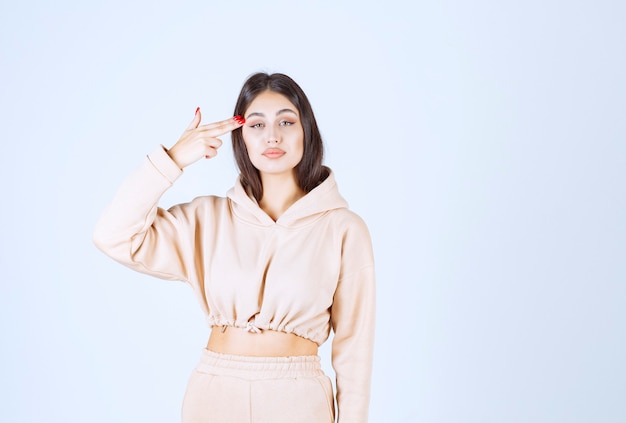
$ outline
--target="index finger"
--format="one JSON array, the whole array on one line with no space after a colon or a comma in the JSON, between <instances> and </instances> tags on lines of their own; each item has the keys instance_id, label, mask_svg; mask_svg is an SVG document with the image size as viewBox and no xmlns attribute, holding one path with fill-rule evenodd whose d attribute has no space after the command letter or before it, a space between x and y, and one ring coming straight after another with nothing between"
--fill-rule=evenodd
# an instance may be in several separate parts
<instances>
[{"instance_id":1,"label":"index finger","mask_svg":"<svg viewBox=\"0 0 626 423\"><path fill-rule=\"evenodd\" d=\"M205 132L209 132L208 136L215 137L225 134L234 130L240 127L245 123L245 119L240 116L235 116L235 117L220 121L208 124L198 126L196 130Z\"/></svg>"}]
</instances>

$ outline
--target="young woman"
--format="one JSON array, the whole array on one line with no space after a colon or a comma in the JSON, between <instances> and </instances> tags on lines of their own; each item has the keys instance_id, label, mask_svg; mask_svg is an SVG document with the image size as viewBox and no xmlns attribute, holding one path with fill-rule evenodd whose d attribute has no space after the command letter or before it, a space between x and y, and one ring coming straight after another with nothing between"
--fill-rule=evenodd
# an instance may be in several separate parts
<instances>
[{"instance_id":1,"label":"young woman","mask_svg":"<svg viewBox=\"0 0 626 423\"><path fill-rule=\"evenodd\" d=\"M333 329L332 364L336 374L337 422L367 422L373 347L375 294L373 253L367 227L339 194L332 171L322 164L323 144L310 103L301 88L287 75L256 73L245 82L235 106L234 118L202 126L199 108L188 128L170 150L159 146L125 182L101 218L94 232L94 242L103 252L132 269L162 278L187 282L194 291L212 329L206 348L190 379L182 408L182 422L225 422L318 423L335 421L335 401L330 380L321 370L317 347L326 341ZM159 199L189 165L201 159L214 157L222 143L218 137L230 132L240 176L225 197L203 196L165 210L157 206Z\"/></svg>"}]
</instances>

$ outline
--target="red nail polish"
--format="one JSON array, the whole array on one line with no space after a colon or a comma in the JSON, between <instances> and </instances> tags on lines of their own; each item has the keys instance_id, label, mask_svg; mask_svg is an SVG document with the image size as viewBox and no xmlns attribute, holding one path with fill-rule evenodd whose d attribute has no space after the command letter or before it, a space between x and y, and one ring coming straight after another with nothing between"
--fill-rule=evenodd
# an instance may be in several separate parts
<instances>
[{"instance_id":1,"label":"red nail polish","mask_svg":"<svg viewBox=\"0 0 626 423\"><path fill-rule=\"evenodd\" d=\"M241 124L245 123L245 119L242 116L238 115L232 118L239 123L240 124Z\"/></svg>"},{"instance_id":2,"label":"red nail polish","mask_svg":"<svg viewBox=\"0 0 626 423\"><path fill-rule=\"evenodd\" d=\"M195 112L196 115L200 110L200 107L197 107L196 111Z\"/></svg>"}]
</instances>

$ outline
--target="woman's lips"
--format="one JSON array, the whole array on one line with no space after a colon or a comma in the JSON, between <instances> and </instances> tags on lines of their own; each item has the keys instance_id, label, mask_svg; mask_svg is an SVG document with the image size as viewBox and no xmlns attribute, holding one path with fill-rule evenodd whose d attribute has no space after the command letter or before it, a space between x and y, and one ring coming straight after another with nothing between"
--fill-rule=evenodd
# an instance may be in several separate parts
<instances>
[{"instance_id":1,"label":"woman's lips","mask_svg":"<svg viewBox=\"0 0 626 423\"><path fill-rule=\"evenodd\" d=\"M286 152L278 148L268 148L261 154L269 158L277 158L282 157Z\"/></svg>"}]
</instances>

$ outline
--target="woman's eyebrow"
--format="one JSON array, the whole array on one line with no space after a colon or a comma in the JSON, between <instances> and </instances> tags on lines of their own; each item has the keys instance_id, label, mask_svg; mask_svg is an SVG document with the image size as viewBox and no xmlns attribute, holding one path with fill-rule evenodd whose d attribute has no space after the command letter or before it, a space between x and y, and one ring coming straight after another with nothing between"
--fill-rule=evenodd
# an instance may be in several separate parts
<instances>
[{"instance_id":1,"label":"woman's eyebrow","mask_svg":"<svg viewBox=\"0 0 626 423\"><path fill-rule=\"evenodd\" d=\"M289 112L294 114L297 115L297 114L294 110L287 108L279 110L276 114L277 116L281 114L282 113Z\"/></svg>"},{"instance_id":2,"label":"woman's eyebrow","mask_svg":"<svg viewBox=\"0 0 626 423\"><path fill-rule=\"evenodd\" d=\"M283 113L291 113L297 116L297 114L294 110L287 108L283 109L282 109L276 112L276 116L277 116ZM250 119L249 118L254 116L265 117L265 114L260 112L252 112L246 116L246 119Z\"/></svg>"}]
</instances>

